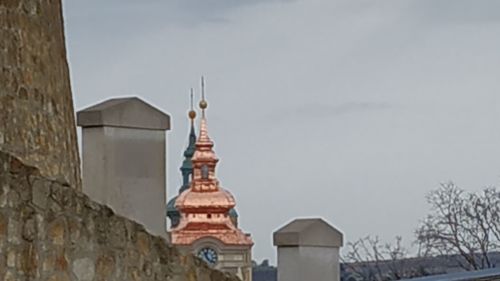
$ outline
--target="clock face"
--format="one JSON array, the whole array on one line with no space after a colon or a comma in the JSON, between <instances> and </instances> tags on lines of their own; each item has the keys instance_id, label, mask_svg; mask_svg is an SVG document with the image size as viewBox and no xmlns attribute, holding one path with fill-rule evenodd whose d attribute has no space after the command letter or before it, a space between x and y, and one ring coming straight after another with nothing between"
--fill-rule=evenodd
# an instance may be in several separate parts
<instances>
[{"instance_id":1,"label":"clock face","mask_svg":"<svg viewBox=\"0 0 500 281\"><path fill-rule=\"evenodd\" d=\"M213 249L209 247L205 247L200 250L197 255L200 258L206 262L210 265L214 265L216 264L218 260L218 256L217 252Z\"/></svg>"}]
</instances>

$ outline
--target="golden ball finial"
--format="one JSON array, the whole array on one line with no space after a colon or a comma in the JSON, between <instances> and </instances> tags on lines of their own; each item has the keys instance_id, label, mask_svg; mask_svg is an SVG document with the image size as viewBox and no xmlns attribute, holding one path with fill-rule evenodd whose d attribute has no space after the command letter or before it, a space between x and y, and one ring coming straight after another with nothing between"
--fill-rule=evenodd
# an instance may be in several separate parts
<instances>
[{"instance_id":1,"label":"golden ball finial","mask_svg":"<svg viewBox=\"0 0 500 281\"><path fill-rule=\"evenodd\" d=\"M194 110L190 110L188 114L189 118L191 119L195 119L196 117L196 112Z\"/></svg>"},{"instance_id":2,"label":"golden ball finial","mask_svg":"<svg viewBox=\"0 0 500 281\"><path fill-rule=\"evenodd\" d=\"M199 103L199 107L203 110L207 108L208 107L208 103L204 100L201 100Z\"/></svg>"}]
</instances>

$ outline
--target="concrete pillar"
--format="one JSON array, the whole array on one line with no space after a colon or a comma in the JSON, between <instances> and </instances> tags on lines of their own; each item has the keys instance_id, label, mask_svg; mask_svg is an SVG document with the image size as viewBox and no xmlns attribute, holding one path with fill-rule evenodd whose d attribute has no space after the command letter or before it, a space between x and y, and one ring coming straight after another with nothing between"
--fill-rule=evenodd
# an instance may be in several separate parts
<instances>
[{"instance_id":1,"label":"concrete pillar","mask_svg":"<svg viewBox=\"0 0 500 281\"><path fill-rule=\"evenodd\" d=\"M170 117L166 114L137 98L120 98L106 101L77 112L77 124L82 127L82 154L83 192L96 201L109 206L118 214L136 221L144 225L147 230L154 234L167 237L166 230L166 130L170 130Z\"/></svg>"},{"instance_id":2,"label":"concrete pillar","mask_svg":"<svg viewBox=\"0 0 500 281\"><path fill-rule=\"evenodd\" d=\"M321 219L296 219L278 230L273 234L274 245L278 247L278 281L302 281L306 280L323 281L340 281L340 271L339 250L343 243L343 234L325 221Z\"/></svg>"}]
</instances>

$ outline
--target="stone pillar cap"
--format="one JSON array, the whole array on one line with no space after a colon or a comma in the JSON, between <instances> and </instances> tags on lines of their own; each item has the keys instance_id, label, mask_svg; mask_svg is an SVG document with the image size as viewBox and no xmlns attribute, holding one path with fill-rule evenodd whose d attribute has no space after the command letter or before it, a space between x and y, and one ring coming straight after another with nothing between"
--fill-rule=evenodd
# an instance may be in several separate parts
<instances>
[{"instance_id":1,"label":"stone pillar cap","mask_svg":"<svg viewBox=\"0 0 500 281\"><path fill-rule=\"evenodd\" d=\"M116 98L107 100L77 112L77 125L83 127L99 127L103 126L120 127L145 129L158 130L170 130L170 116L140 99L136 97L127 97L125 98Z\"/></svg>"},{"instance_id":2,"label":"stone pillar cap","mask_svg":"<svg viewBox=\"0 0 500 281\"><path fill-rule=\"evenodd\" d=\"M309 219L296 219L274 232L273 237L273 242L275 246L282 247L296 247L300 246L323 247L331 247L338 248L343 246L343 234L338 230L322 219L318 218L311 218Z\"/></svg>"}]
</instances>

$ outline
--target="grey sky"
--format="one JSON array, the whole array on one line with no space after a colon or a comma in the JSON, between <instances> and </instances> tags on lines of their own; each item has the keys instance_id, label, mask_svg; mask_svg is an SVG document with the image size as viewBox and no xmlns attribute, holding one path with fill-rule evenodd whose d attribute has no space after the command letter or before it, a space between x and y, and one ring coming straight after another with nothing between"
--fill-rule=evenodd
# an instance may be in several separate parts
<instances>
[{"instance_id":1,"label":"grey sky","mask_svg":"<svg viewBox=\"0 0 500 281\"><path fill-rule=\"evenodd\" d=\"M170 113L173 119L173 129L169 134L169 195L176 193L181 180L178 170L187 138L186 115L189 87L198 88L199 75L207 76L209 129L221 159L218 172L222 185L236 196L243 229L251 232L255 241L254 256L258 260L275 257L271 239L271 232L292 218L299 216L322 216L342 230L350 241L368 234L378 234L386 241L399 234L412 241L414 228L427 211L424 195L444 181L453 180L461 187L472 190L498 183L500 174L500 13L500 0L386 0L345 0L245 1L223 0L197 1L65 0L64 9L73 89L77 110L112 96L137 95Z\"/></svg>"}]
</instances>

